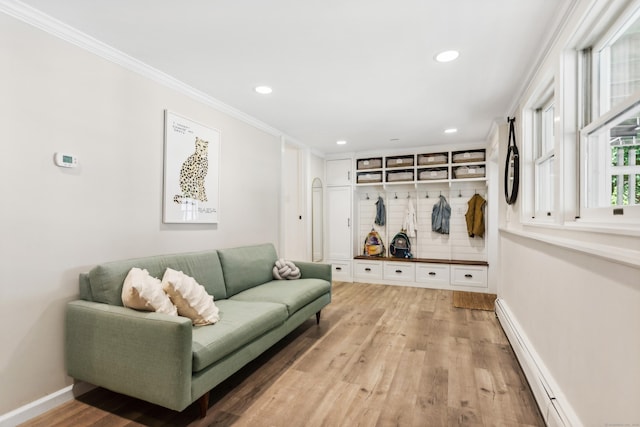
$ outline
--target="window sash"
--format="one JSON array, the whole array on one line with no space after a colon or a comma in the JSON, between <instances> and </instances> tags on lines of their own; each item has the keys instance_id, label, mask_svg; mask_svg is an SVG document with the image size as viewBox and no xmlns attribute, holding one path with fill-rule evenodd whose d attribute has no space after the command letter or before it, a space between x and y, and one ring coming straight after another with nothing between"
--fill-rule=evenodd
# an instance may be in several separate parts
<instances>
[{"instance_id":1,"label":"window sash","mask_svg":"<svg viewBox=\"0 0 640 427\"><path fill-rule=\"evenodd\" d=\"M535 122L533 172L534 178L533 211L533 218L546 219L553 216L555 192L554 188L556 184L554 179L555 135L554 129L555 123L555 102L553 93L550 93L535 111L534 118Z\"/></svg>"},{"instance_id":2,"label":"window sash","mask_svg":"<svg viewBox=\"0 0 640 427\"><path fill-rule=\"evenodd\" d=\"M640 165L635 158L627 160L628 165L619 165L622 154L613 154L621 152L613 142L616 138L611 132L627 120L640 117L640 93L611 109L608 113L597 119L581 131L580 143L581 167L581 204L580 218L585 219L607 220L616 222L629 220L636 221L640 216L640 205L635 203L638 198L636 190L640 173ZM628 152L635 150L636 157L640 151L640 142L637 137L631 139L625 146L629 147ZM613 216L623 213L614 220ZM614 182L618 185L614 189Z\"/></svg>"},{"instance_id":3,"label":"window sash","mask_svg":"<svg viewBox=\"0 0 640 427\"><path fill-rule=\"evenodd\" d=\"M594 109L595 115L600 116L604 115L614 107L627 99L635 92L640 91L640 8L632 14L621 17L593 48L594 58L592 65L594 73L593 86L593 92L599 95ZM626 75L627 82L617 82L618 88L621 83L627 85L622 91L612 90L612 86L621 75ZM620 50L625 50L627 54L622 56L624 60L620 60Z\"/></svg>"}]
</instances>

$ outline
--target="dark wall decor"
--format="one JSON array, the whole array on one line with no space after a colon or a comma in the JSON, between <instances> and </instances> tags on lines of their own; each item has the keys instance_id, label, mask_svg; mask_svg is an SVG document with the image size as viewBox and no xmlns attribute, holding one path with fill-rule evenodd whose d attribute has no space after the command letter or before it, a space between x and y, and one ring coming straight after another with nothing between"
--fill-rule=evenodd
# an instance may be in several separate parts
<instances>
[{"instance_id":1,"label":"dark wall decor","mask_svg":"<svg viewBox=\"0 0 640 427\"><path fill-rule=\"evenodd\" d=\"M508 148L506 157L504 181L505 200L509 204L514 204L517 198L519 183L519 153L516 145L515 130L515 117L511 118L508 117L509 129Z\"/></svg>"}]
</instances>

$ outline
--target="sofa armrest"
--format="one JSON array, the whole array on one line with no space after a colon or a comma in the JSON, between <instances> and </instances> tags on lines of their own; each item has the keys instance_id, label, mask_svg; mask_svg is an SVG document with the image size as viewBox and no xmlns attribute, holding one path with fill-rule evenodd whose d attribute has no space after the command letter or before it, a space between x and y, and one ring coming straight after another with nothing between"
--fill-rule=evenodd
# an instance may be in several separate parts
<instances>
[{"instance_id":1,"label":"sofa armrest","mask_svg":"<svg viewBox=\"0 0 640 427\"><path fill-rule=\"evenodd\" d=\"M135 397L176 410L184 410L193 400L191 394L192 360L192 324L190 319L157 313L136 311L128 308L86 301L78 300L67 303L65 329L65 360L68 373L71 377L124 394Z\"/></svg>"},{"instance_id":2,"label":"sofa armrest","mask_svg":"<svg viewBox=\"0 0 640 427\"><path fill-rule=\"evenodd\" d=\"M316 263L300 261L294 261L294 263L300 270L302 278L315 278L327 280L330 284L332 280L332 270L330 264Z\"/></svg>"}]
</instances>

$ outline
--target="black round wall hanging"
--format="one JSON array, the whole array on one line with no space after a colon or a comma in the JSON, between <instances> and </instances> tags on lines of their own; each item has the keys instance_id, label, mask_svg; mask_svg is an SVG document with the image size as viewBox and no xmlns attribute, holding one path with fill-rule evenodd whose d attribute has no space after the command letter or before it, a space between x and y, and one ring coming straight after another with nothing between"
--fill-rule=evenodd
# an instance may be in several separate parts
<instances>
[{"instance_id":1,"label":"black round wall hanging","mask_svg":"<svg viewBox=\"0 0 640 427\"><path fill-rule=\"evenodd\" d=\"M505 199L508 204L514 204L517 198L519 183L519 155L515 137L515 117L511 118L507 118L509 125L509 133L508 148L506 157L504 183Z\"/></svg>"}]
</instances>

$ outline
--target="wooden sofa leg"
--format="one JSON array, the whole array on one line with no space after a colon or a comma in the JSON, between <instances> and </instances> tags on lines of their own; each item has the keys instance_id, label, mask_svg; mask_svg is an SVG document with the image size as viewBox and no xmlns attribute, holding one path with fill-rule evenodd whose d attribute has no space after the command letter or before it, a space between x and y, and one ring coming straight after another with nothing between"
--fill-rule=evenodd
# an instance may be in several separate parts
<instances>
[{"instance_id":1,"label":"wooden sofa leg","mask_svg":"<svg viewBox=\"0 0 640 427\"><path fill-rule=\"evenodd\" d=\"M208 410L209 402L209 398L210 392L208 391L198 399L199 406L200 412L200 419L205 418Z\"/></svg>"},{"instance_id":2,"label":"wooden sofa leg","mask_svg":"<svg viewBox=\"0 0 640 427\"><path fill-rule=\"evenodd\" d=\"M316 321L317 325L319 325L321 314L321 310L316 313Z\"/></svg>"}]
</instances>

